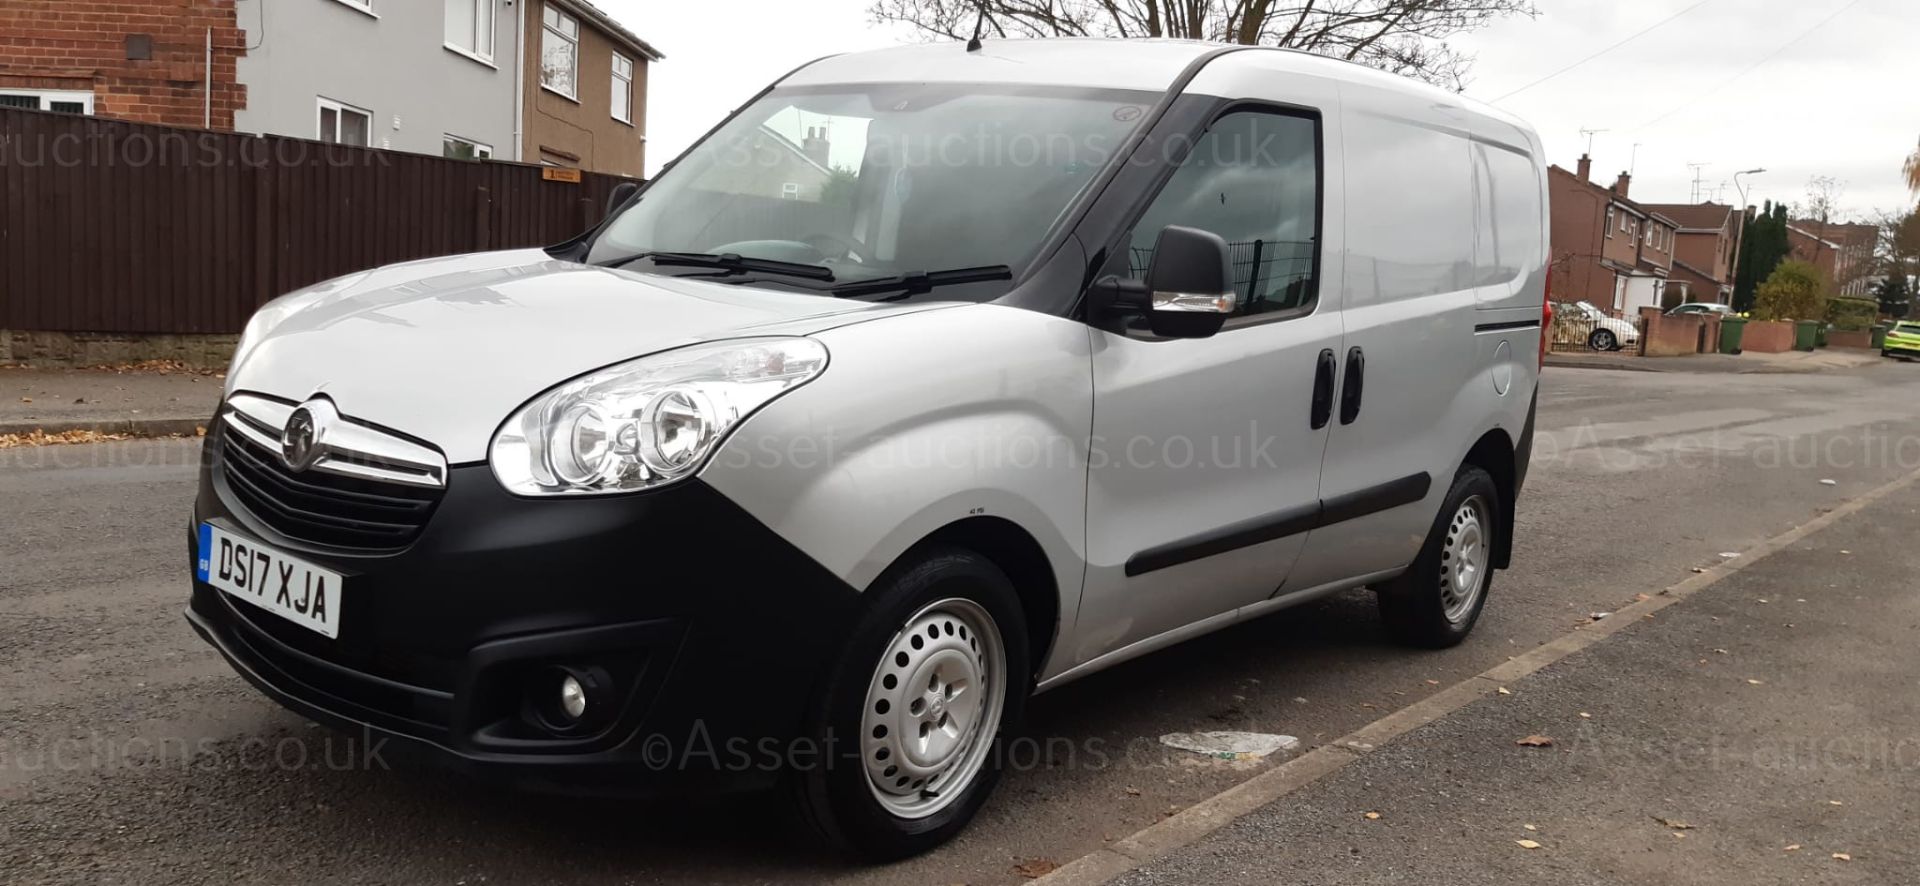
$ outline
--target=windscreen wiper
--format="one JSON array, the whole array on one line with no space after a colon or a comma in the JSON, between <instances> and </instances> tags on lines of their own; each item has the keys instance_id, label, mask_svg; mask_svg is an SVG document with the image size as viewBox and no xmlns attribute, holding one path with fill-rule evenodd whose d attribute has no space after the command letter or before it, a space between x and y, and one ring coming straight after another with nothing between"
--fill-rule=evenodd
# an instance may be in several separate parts
<instances>
[{"instance_id":1,"label":"windscreen wiper","mask_svg":"<svg viewBox=\"0 0 1920 886\"><path fill-rule=\"evenodd\" d=\"M882 293L895 293L882 301L891 301L929 292L936 287L997 280L1010 280L1014 274L1006 264L933 271L918 271L869 280L848 283L833 287L829 290L837 297L857 297Z\"/></svg>"},{"instance_id":2,"label":"windscreen wiper","mask_svg":"<svg viewBox=\"0 0 1920 886\"><path fill-rule=\"evenodd\" d=\"M601 263L603 267L618 267L638 260L647 260L658 266L683 266L717 268L732 273L765 273L826 281L833 281L833 270L825 266L743 256L736 253L719 254L679 252L649 251L622 257Z\"/></svg>"}]
</instances>

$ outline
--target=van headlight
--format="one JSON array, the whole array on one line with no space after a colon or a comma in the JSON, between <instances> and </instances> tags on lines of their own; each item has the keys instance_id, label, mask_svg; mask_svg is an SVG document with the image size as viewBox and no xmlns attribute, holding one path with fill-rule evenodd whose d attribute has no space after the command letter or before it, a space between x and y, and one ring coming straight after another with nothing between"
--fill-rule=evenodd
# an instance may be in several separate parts
<instances>
[{"instance_id":1,"label":"van headlight","mask_svg":"<svg viewBox=\"0 0 1920 886\"><path fill-rule=\"evenodd\" d=\"M816 377L827 366L827 348L813 339L784 337L736 340L681 348L606 367L537 396L507 419L491 444L490 461L497 478L513 493L525 495L568 495L633 491L667 484L695 473L737 424L768 402Z\"/></svg>"}]
</instances>

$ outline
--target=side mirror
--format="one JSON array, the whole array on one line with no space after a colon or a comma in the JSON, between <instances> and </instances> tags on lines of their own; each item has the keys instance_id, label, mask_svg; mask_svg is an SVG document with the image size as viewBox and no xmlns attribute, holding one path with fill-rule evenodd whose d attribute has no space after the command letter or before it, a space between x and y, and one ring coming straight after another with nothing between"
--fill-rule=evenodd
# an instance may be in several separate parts
<instances>
[{"instance_id":1,"label":"side mirror","mask_svg":"<svg viewBox=\"0 0 1920 886\"><path fill-rule=\"evenodd\" d=\"M1237 308L1237 294L1233 284L1229 248L1223 238L1208 231L1170 225L1159 234L1145 281L1123 280L1110 276L1094 282L1092 307L1101 314L1132 313L1145 315L1152 333L1165 338L1205 338L1216 334Z\"/></svg>"},{"instance_id":2,"label":"side mirror","mask_svg":"<svg viewBox=\"0 0 1920 886\"><path fill-rule=\"evenodd\" d=\"M622 207L639 189L639 185L634 182L628 181L617 184L609 196L607 206L606 215L610 217Z\"/></svg>"}]
</instances>

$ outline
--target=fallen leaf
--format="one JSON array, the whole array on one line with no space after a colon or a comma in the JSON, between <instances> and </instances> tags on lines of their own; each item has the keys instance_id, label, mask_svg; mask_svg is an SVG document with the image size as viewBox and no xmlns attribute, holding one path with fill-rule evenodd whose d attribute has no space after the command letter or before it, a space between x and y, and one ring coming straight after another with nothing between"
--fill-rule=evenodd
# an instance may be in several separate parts
<instances>
[{"instance_id":1,"label":"fallen leaf","mask_svg":"<svg viewBox=\"0 0 1920 886\"><path fill-rule=\"evenodd\" d=\"M207 429L203 426L196 426L195 431L195 437L206 437Z\"/></svg>"},{"instance_id":2,"label":"fallen leaf","mask_svg":"<svg viewBox=\"0 0 1920 886\"><path fill-rule=\"evenodd\" d=\"M1835 479L1823 478L1819 481L1821 485L1832 486L1838 485Z\"/></svg>"},{"instance_id":3,"label":"fallen leaf","mask_svg":"<svg viewBox=\"0 0 1920 886\"><path fill-rule=\"evenodd\" d=\"M1839 552L1843 555L1850 555L1852 551L1843 549Z\"/></svg>"},{"instance_id":4,"label":"fallen leaf","mask_svg":"<svg viewBox=\"0 0 1920 886\"><path fill-rule=\"evenodd\" d=\"M1140 789L1133 787L1125 787L1124 792L1129 796L1134 796L1136 797L1141 795Z\"/></svg>"},{"instance_id":5,"label":"fallen leaf","mask_svg":"<svg viewBox=\"0 0 1920 886\"><path fill-rule=\"evenodd\" d=\"M1579 712L1578 716L1583 719L1591 719L1591 714L1588 712Z\"/></svg>"},{"instance_id":6,"label":"fallen leaf","mask_svg":"<svg viewBox=\"0 0 1920 886\"><path fill-rule=\"evenodd\" d=\"M1365 813L1364 817L1368 820L1378 820L1381 818L1381 814L1375 811L1370 811Z\"/></svg>"},{"instance_id":7,"label":"fallen leaf","mask_svg":"<svg viewBox=\"0 0 1920 886\"><path fill-rule=\"evenodd\" d=\"M1831 857L1836 860L1851 862L1852 857L1847 853L1833 853Z\"/></svg>"},{"instance_id":8,"label":"fallen leaf","mask_svg":"<svg viewBox=\"0 0 1920 886\"><path fill-rule=\"evenodd\" d=\"M1829 805L1834 806L1841 806L1843 805L1842 801L1834 800L1828 801Z\"/></svg>"},{"instance_id":9,"label":"fallen leaf","mask_svg":"<svg viewBox=\"0 0 1920 886\"><path fill-rule=\"evenodd\" d=\"M1613 613L1601 611L1599 612L1593 612L1588 615L1589 619L1593 621L1598 621L1608 617Z\"/></svg>"},{"instance_id":10,"label":"fallen leaf","mask_svg":"<svg viewBox=\"0 0 1920 886\"><path fill-rule=\"evenodd\" d=\"M1515 741L1515 745L1526 747L1551 747L1554 743L1550 737L1535 734Z\"/></svg>"},{"instance_id":11,"label":"fallen leaf","mask_svg":"<svg viewBox=\"0 0 1920 886\"><path fill-rule=\"evenodd\" d=\"M1013 872L1026 879L1036 879L1051 873L1059 868L1059 864L1049 859L1039 858L1034 858L1016 864L1013 868Z\"/></svg>"},{"instance_id":12,"label":"fallen leaf","mask_svg":"<svg viewBox=\"0 0 1920 886\"><path fill-rule=\"evenodd\" d=\"M1768 604L1770 601L1764 598L1760 598L1756 601L1761 604Z\"/></svg>"},{"instance_id":13,"label":"fallen leaf","mask_svg":"<svg viewBox=\"0 0 1920 886\"><path fill-rule=\"evenodd\" d=\"M1643 593L1636 594L1634 599L1637 601L1645 601L1651 599L1650 595Z\"/></svg>"},{"instance_id":14,"label":"fallen leaf","mask_svg":"<svg viewBox=\"0 0 1920 886\"><path fill-rule=\"evenodd\" d=\"M1689 830L1695 828L1691 824L1680 820L1670 819L1659 816L1653 816L1653 819L1667 827L1678 830Z\"/></svg>"},{"instance_id":15,"label":"fallen leaf","mask_svg":"<svg viewBox=\"0 0 1920 886\"><path fill-rule=\"evenodd\" d=\"M1782 851L1787 852L1791 852L1798 851L1802 848L1800 844L1790 844L1784 847Z\"/></svg>"},{"instance_id":16,"label":"fallen leaf","mask_svg":"<svg viewBox=\"0 0 1920 886\"><path fill-rule=\"evenodd\" d=\"M1507 688L1503 687L1497 687L1497 694L1502 695L1510 695L1512 694Z\"/></svg>"},{"instance_id":17,"label":"fallen leaf","mask_svg":"<svg viewBox=\"0 0 1920 886\"><path fill-rule=\"evenodd\" d=\"M1530 839L1523 839L1515 841L1521 848L1531 850L1542 848L1542 844Z\"/></svg>"},{"instance_id":18,"label":"fallen leaf","mask_svg":"<svg viewBox=\"0 0 1920 886\"><path fill-rule=\"evenodd\" d=\"M1705 573L1707 570L1701 567L1692 567L1690 572L1697 573Z\"/></svg>"},{"instance_id":19,"label":"fallen leaf","mask_svg":"<svg viewBox=\"0 0 1920 886\"><path fill-rule=\"evenodd\" d=\"M1668 832L1674 837L1677 838L1685 838L1687 835L1683 832L1677 831Z\"/></svg>"},{"instance_id":20,"label":"fallen leaf","mask_svg":"<svg viewBox=\"0 0 1920 886\"><path fill-rule=\"evenodd\" d=\"M1721 648L1716 648L1711 651L1717 654L1725 655L1730 654L1727 649Z\"/></svg>"},{"instance_id":21,"label":"fallen leaf","mask_svg":"<svg viewBox=\"0 0 1920 886\"><path fill-rule=\"evenodd\" d=\"M1523 824L1523 828L1528 831L1537 831L1537 827L1532 824Z\"/></svg>"},{"instance_id":22,"label":"fallen leaf","mask_svg":"<svg viewBox=\"0 0 1920 886\"><path fill-rule=\"evenodd\" d=\"M1756 679L1749 678L1746 682L1751 685L1764 685L1763 681Z\"/></svg>"},{"instance_id":23,"label":"fallen leaf","mask_svg":"<svg viewBox=\"0 0 1920 886\"><path fill-rule=\"evenodd\" d=\"M1430 679L1425 681L1429 685L1440 685L1440 681Z\"/></svg>"},{"instance_id":24,"label":"fallen leaf","mask_svg":"<svg viewBox=\"0 0 1920 886\"><path fill-rule=\"evenodd\" d=\"M30 397L22 397L19 402L26 403L32 403L33 399Z\"/></svg>"}]
</instances>

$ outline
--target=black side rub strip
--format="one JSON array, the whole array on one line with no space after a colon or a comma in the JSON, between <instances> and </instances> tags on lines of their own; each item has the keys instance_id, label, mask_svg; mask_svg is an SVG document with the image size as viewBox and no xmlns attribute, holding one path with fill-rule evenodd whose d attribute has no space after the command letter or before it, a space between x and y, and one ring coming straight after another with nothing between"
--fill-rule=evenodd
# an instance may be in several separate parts
<instances>
[{"instance_id":1,"label":"black side rub strip","mask_svg":"<svg viewBox=\"0 0 1920 886\"><path fill-rule=\"evenodd\" d=\"M1323 501L1316 505L1293 509L1255 518L1139 552L1129 558L1124 567L1126 576L1135 576L1369 515L1422 500L1430 489L1431 476L1424 472Z\"/></svg>"},{"instance_id":2,"label":"black side rub strip","mask_svg":"<svg viewBox=\"0 0 1920 886\"><path fill-rule=\"evenodd\" d=\"M1538 328L1541 324L1539 319L1477 324L1473 330L1477 333Z\"/></svg>"}]
</instances>

